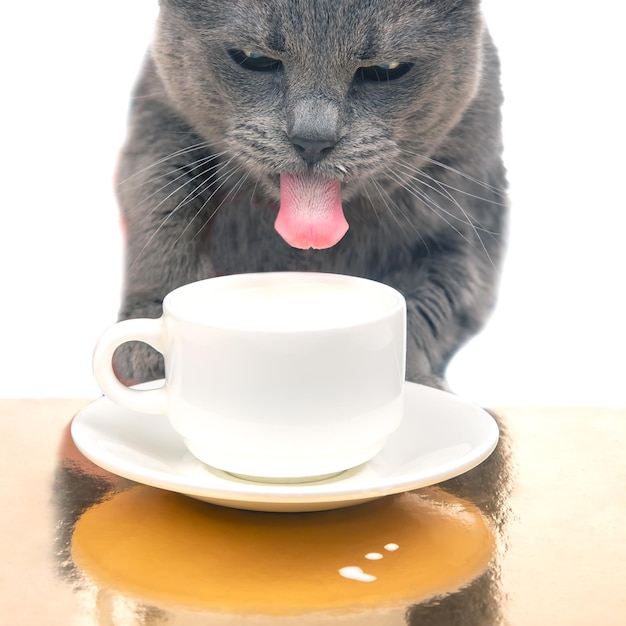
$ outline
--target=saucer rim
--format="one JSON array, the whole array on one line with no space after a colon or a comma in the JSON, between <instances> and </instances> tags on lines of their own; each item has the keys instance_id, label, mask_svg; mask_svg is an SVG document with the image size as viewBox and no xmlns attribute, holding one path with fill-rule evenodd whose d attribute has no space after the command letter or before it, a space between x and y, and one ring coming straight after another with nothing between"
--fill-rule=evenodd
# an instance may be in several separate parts
<instances>
[{"instance_id":1,"label":"saucer rim","mask_svg":"<svg viewBox=\"0 0 626 626\"><path fill-rule=\"evenodd\" d=\"M437 419L451 419L451 406L468 414L463 418L482 434L480 441L474 442L469 451L452 461L433 466L431 471L393 473L387 477L376 476L368 477L367 473L385 453L390 451L394 440L392 435L379 454L366 463L328 479L316 482L287 484L247 481L210 467L195 458L185 448L181 437L172 429L165 415L145 415L117 406L105 396L96 399L76 414L71 424L72 437L79 451L92 462L110 472L138 483L180 493L184 495L216 504L237 508L266 511L300 511L319 510L349 506L386 496L435 485L471 470L488 458L498 443L499 431L496 421L487 411L450 393L415 383L405 382L405 389L407 400L405 415L398 431L415 429L425 418L416 406L425 399L439 406ZM106 429L106 423L102 416L112 414L119 419L128 414L135 417L137 425L148 419L173 438L171 443L181 446L179 464L184 462L203 469L203 479L143 467L104 451L94 439L90 430L97 426ZM144 387L162 384L161 380L139 386Z\"/></svg>"}]
</instances>

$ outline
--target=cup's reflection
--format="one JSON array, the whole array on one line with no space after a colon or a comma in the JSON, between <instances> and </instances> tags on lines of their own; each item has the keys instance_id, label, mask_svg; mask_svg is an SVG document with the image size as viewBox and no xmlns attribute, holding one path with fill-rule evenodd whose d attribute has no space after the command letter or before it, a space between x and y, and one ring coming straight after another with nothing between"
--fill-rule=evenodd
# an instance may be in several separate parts
<instances>
[{"instance_id":1,"label":"cup's reflection","mask_svg":"<svg viewBox=\"0 0 626 626\"><path fill-rule=\"evenodd\" d=\"M99 586L164 609L188 607L224 616L229 614L246 615L245 624L255 624L254 616L291 616L338 611L343 614L397 608L401 615L409 604L456 591L484 573L493 557L495 542L490 526L476 505L435 488L385 498L355 507L315 513L279 514L242 511L214 506L179 495L138 485L88 509L77 522L72 537L72 556L76 565Z\"/></svg>"}]
</instances>

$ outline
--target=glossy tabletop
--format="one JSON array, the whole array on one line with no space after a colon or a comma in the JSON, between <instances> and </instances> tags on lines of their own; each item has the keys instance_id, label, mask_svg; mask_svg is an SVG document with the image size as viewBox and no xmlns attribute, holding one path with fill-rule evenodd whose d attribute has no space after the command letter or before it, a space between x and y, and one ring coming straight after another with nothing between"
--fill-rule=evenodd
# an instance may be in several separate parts
<instances>
[{"instance_id":1,"label":"glossy tabletop","mask_svg":"<svg viewBox=\"0 0 626 626\"><path fill-rule=\"evenodd\" d=\"M429 625L622 626L626 621L626 409L504 408L493 411L501 428L501 442L488 460L466 474L436 486L335 510L304 513L270 513L229 509L119 478L93 465L78 452L70 436L69 423L88 400L0 400L0 626L261 625L328 624L374 626Z\"/></svg>"}]
</instances>

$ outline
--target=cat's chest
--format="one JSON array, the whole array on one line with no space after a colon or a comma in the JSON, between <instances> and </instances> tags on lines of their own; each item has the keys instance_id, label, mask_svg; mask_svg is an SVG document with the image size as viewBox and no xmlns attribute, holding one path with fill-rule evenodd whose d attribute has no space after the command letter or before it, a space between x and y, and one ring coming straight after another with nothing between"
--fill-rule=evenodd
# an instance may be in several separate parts
<instances>
[{"instance_id":1,"label":"cat's chest","mask_svg":"<svg viewBox=\"0 0 626 626\"><path fill-rule=\"evenodd\" d=\"M268 206L241 201L223 206L213 218L203 244L217 274L226 274L262 271L314 271L343 273L374 278L383 277L390 269L408 264L413 253L413 244L401 232L394 232L394 225L388 226L379 222L374 215L352 220L352 225L342 240L332 248L324 250L298 250L289 246L275 231L276 210ZM351 215L347 212L348 222Z\"/></svg>"}]
</instances>

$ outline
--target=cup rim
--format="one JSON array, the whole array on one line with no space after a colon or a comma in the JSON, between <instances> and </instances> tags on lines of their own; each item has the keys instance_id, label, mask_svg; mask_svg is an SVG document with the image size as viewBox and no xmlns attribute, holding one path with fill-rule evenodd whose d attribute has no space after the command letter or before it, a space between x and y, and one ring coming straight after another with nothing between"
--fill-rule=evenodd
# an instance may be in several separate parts
<instances>
[{"instance_id":1,"label":"cup rim","mask_svg":"<svg viewBox=\"0 0 626 626\"><path fill-rule=\"evenodd\" d=\"M208 327L241 331L241 332L295 334L324 332L325 333L366 326L377 323L381 320L406 310L406 300L401 292L389 285L372 279L331 272L303 272L278 271L274 272L256 272L222 275L196 281L180 286L166 295L163 301L163 315L188 323L197 324ZM220 285L237 281L244 283L260 280L267 281L285 278L292 279L299 277L309 279L356 282L371 289L383 290L395 298L393 304L387 309L366 319L362 319L356 322L337 323L326 327L311 328L301 327L295 328L291 327L281 328L246 327L238 323L230 324L222 320L218 322L204 319L187 311L182 311L173 304L176 298L183 291L205 288L202 286L210 283L215 289L219 289Z\"/></svg>"}]
</instances>

